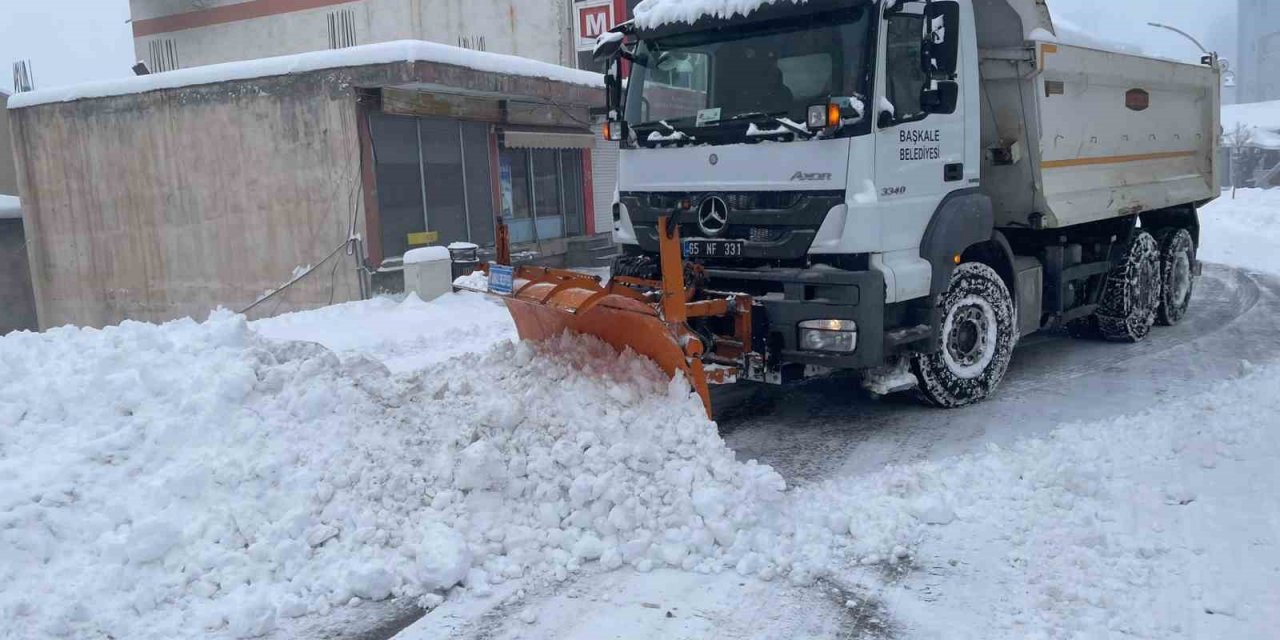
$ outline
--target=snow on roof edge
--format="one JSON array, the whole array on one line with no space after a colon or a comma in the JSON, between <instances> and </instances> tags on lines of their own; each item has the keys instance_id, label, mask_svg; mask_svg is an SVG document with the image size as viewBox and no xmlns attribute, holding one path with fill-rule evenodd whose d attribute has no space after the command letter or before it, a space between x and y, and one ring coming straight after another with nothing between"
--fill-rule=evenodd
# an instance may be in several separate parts
<instances>
[{"instance_id":1,"label":"snow on roof edge","mask_svg":"<svg viewBox=\"0 0 1280 640\"><path fill-rule=\"evenodd\" d=\"M0 219L21 219L21 206L20 199L15 196L0 194Z\"/></svg>"},{"instance_id":2,"label":"snow on roof edge","mask_svg":"<svg viewBox=\"0 0 1280 640\"><path fill-rule=\"evenodd\" d=\"M412 40L403 40L335 50L321 51L196 67L169 72L65 86L17 94L9 98L8 108L12 110L47 104L134 94L230 81L287 75L336 68L407 62L430 62L460 66L482 71L548 79L566 83L595 87L604 86L601 74L510 55L476 51L437 43Z\"/></svg>"},{"instance_id":3,"label":"snow on roof edge","mask_svg":"<svg viewBox=\"0 0 1280 640\"><path fill-rule=\"evenodd\" d=\"M692 24L704 17L712 17L726 19L736 15L747 16L766 5L788 2L798 5L803 4L808 0L643 0L633 9L634 21L637 27L644 30L657 28L667 24L680 23Z\"/></svg>"}]
</instances>

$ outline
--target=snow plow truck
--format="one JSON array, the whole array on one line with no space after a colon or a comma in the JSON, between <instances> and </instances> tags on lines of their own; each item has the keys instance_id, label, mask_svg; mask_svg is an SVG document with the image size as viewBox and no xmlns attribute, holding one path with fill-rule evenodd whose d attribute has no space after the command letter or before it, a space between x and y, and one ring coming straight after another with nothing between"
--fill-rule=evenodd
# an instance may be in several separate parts
<instances>
[{"instance_id":1,"label":"snow plow truck","mask_svg":"<svg viewBox=\"0 0 1280 640\"><path fill-rule=\"evenodd\" d=\"M1158 325L1175 325L1187 314L1198 269L1199 207L1217 196L1221 64L1214 54L1188 64L1069 44L1057 37L1045 0L645 0L630 21L599 38L595 55L608 62L606 138L620 145L618 197L613 207L614 239L622 248L610 280L537 266L513 268L502 237L498 262L490 266L490 290L504 295L522 338L540 340L571 329L650 356L671 375L684 374L712 412L709 386L744 381L781 385L842 370L859 371L869 388L883 394L913 389L938 408L962 407L986 399L998 388L1019 338L1044 329L1118 342L1141 342Z\"/></svg>"}]
</instances>

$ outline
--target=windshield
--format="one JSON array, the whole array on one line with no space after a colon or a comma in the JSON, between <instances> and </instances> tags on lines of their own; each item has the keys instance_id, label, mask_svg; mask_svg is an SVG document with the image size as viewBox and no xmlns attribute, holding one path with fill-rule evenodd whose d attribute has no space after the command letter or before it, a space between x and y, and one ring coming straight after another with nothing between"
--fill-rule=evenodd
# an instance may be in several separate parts
<instances>
[{"instance_id":1,"label":"windshield","mask_svg":"<svg viewBox=\"0 0 1280 640\"><path fill-rule=\"evenodd\" d=\"M640 141L681 140L709 135L730 124L740 138L763 127L788 134L804 121L808 107L836 97L862 99L866 94L870 54L869 40L872 11L859 7L752 30L723 30L681 34L640 43L629 83L626 118Z\"/></svg>"}]
</instances>

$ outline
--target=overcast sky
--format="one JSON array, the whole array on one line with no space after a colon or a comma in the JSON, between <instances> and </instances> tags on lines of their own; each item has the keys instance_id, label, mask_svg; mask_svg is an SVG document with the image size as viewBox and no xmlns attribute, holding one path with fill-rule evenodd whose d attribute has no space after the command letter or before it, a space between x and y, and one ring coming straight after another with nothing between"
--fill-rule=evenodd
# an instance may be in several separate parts
<instances>
[{"instance_id":1,"label":"overcast sky","mask_svg":"<svg viewBox=\"0 0 1280 640\"><path fill-rule=\"evenodd\" d=\"M135 56L130 32L128 0L0 0L0 86L11 90L11 63L23 59L31 59L39 88L130 75ZM1066 20L1087 33L1106 39L1140 44L1148 53L1191 60L1199 56L1193 45L1176 35L1146 27L1148 21L1164 22L1191 32L1212 50L1218 50L1230 59L1235 57L1235 1L1226 0L1048 0L1056 19Z\"/></svg>"}]
</instances>

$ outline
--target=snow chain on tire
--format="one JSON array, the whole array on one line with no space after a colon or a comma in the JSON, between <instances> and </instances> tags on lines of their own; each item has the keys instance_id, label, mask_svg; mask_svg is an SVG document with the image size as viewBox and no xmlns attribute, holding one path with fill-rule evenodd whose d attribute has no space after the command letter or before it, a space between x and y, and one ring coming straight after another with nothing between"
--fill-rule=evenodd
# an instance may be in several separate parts
<instances>
[{"instance_id":1,"label":"snow chain on tire","mask_svg":"<svg viewBox=\"0 0 1280 640\"><path fill-rule=\"evenodd\" d=\"M1096 314L1099 331L1104 338L1111 341L1136 343L1148 337L1155 322L1162 289L1162 276L1159 247L1153 236L1145 230L1140 230L1135 233L1122 258L1109 274L1101 304Z\"/></svg>"},{"instance_id":2,"label":"snow chain on tire","mask_svg":"<svg viewBox=\"0 0 1280 640\"><path fill-rule=\"evenodd\" d=\"M1169 228L1158 231L1155 235L1160 251L1162 291L1160 295L1156 321L1163 326L1175 326L1186 316L1194 289L1194 273L1196 258L1196 249L1190 232L1185 229Z\"/></svg>"},{"instance_id":3,"label":"snow chain on tire","mask_svg":"<svg viewBox=\"0 0 1280 640\"><path fill-rule=\"evenodd\" d=\"M650 256L644 255L634 256L620 255L614 259L611 270L611 276L631 277L649 280L657 280L660 276L660 269L656 260Z\"/></svg>"},{"instance_id":4,"label":"snow chain on tire","mask_svg":"<svg viewBox=\"0 0 1280 640\"><path fill-rule=\"evenodd\" d=\"M938 328L940 349L937 353L916 355L911 359L912 370L919 382L919 394L929 403L940 408L958 408L984 400L994 392L1006 374L1017 339L1014 304L1006 284L991 267L980 263L965 263L955 270L948 289L937 302L942 322Z\"/></svg>"}]
</instances>

